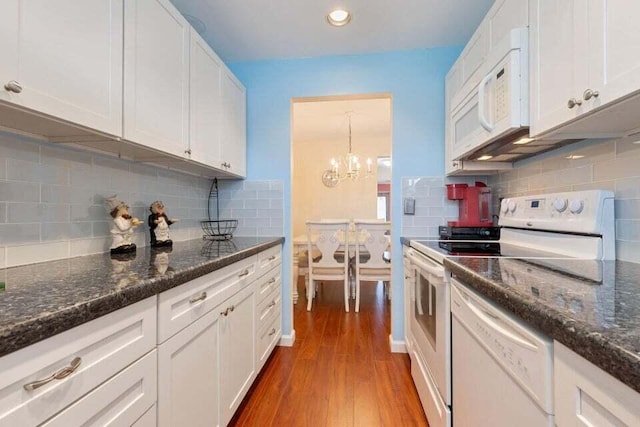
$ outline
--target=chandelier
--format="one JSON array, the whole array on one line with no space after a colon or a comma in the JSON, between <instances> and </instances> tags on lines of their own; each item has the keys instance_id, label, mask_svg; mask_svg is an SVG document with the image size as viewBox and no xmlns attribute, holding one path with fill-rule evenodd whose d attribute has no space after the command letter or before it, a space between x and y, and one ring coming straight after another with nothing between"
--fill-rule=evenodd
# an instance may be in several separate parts
<instances>
[{"instance_id":1,"label":"chandelier","mask_svg":"<svg viewBox=\"0 0 640 427\"><path fill-rule=\"evenodd\" d=\"M353 181L357 179L361 176L368 177L372 174L372 162L371 158L367 158L366 163L366 172L361 174L361 164L359 158L352 151L352 139L351 114L348 112L349 125L348 152L344 157L332 158L330 162L331 168L324 171L322 177L323 184L328 187L334 187L341 181L349 179Z\"/></svg>"}]
</instances>

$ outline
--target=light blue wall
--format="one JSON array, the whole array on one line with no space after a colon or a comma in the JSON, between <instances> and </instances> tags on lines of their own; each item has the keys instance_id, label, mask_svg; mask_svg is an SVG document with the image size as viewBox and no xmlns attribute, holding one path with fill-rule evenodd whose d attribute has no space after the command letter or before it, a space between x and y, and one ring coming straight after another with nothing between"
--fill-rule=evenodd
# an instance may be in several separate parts
<instances>
[{"instance_id":1,"label":"light blue wall","mask_svg":"<svg viewBox=\"0 0 640 427\"><path fill-rule=\"evenodd\" d=\"M393 340L404 340L402 255L400 242L401 194L401 176L443 175L444 107L444 77L459 53L459 47L430 49L365 55L236 63L229 66L247 88L247 126L248 180L284 180L285 234L288 243L291 238L291 160L290 121L291 99L297 97L383 93L392 93L393 136L392 145L393 172L392 181L392 217L397 219L393 224L393 271L392 332ZM285 243L283 277L291 277L291 260L290 245ZM283 314L283 334L290 334L292 327L291 313L285 310ZM291 284L289 280L283 280L283 306L290 304Z\"/></svg>"}]
</instances>

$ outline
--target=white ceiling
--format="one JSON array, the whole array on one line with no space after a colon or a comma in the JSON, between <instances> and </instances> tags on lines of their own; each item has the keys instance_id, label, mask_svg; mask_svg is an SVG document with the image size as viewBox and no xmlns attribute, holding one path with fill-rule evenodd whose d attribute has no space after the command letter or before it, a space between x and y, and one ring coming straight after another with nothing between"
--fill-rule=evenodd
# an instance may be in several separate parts
<instances>
[{"instance_id":1,"label":"white ceiling","mask_svg":"<svg viewBox=\"0 0 640 427\"><path fill-rule=\"evenodd\" d=\"M294 102L293 111L293 140L297 143L320 141L344 140L346 145L348 141L349 129L349 114L351 118L352 138L353 144L373 138L391 137L391 98L377 98L375 99L319 100L311 102Z\"/></svg>"},{"instance_id":2,"label":"white ceiling","mask_svg":"<svg viewBox=\"0 0 640 427\"><path fill-rule=\"evenodd\" d=\"M310 57L380 52L446 46L461 46L465 44L492 4L492 0L255 0L171 0L182 14L194 17L203 24L205 29L203 36L225 62L255 60ZM350 24L339 28L328 25L325 17L328 12L338 6L351 10L353 17Z\"/></svg>"}]
</instances>

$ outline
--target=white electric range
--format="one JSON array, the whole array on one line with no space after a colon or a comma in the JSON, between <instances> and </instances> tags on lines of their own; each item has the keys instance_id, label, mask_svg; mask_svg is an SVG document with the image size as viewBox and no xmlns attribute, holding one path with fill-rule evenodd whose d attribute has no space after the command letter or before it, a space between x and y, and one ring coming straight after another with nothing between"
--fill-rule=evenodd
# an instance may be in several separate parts
<instances>
[{"instance_id":1,"label":"white electric range","mask_svg":"<svg viewBox=\"0 0 640 427\"><path fill-rule=\"evenodd\" d=\"M412 362L412 375L431 427L449 427L452 422L452 369L451 338L452 334L451 279L442 264L445 257L498 257L502 275L516 270L522 279L522 271L533 282L541 274L560 274L570 287L572 277L576 277L576 287L585 279L600 283L606 275L600 260L615 259L614 194L608 191L594 190L518 197L502 200L499 222L501 238L497 241L410 240L409 248L405 249L405 285L410 289L405 328L407 346ZM540 357L526 360L546 366L529 366L530 371L539 371L544 381L525 386L540 390L528 393L539 399L540 413L548 417L553 413L549 398L551 391L551 369L548 346L534 340L531 344ZM566 263L568 259L586 260L579 263ZM487 328L483 327L484 334L494 337Z\"/></svg>"}]
</instances>

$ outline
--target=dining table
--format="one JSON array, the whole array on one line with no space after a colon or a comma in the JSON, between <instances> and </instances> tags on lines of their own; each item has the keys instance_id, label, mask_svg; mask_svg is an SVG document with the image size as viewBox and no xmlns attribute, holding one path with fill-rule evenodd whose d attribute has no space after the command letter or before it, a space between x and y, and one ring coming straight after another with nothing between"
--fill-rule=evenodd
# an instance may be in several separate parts
<instances>
[{"instance_id":1,"label":"dining table","mask_svg":"<svg viewBox=\"0 0 640 427\"><path fill-rule=\"evenodd\" d=\"M293 303L297 305L298 297L297 282L299 274L299 255L303 253L307 248L308 240L307 233L298 235L293 238L293 243L292 262L293 260L292 273L292 295ZM350 231L348 246L348 252L350 257L355 256L355 231ZM340 246L338 247L338 251L345 251L344 239L340 239ZM358 239L361 251L366 251L366 249L361 238ZM389 240L389 247L391 240L391 236L387 236ZM389 252L389 262L390 260L390 250Z\"/></svg>"}]
</instances>

